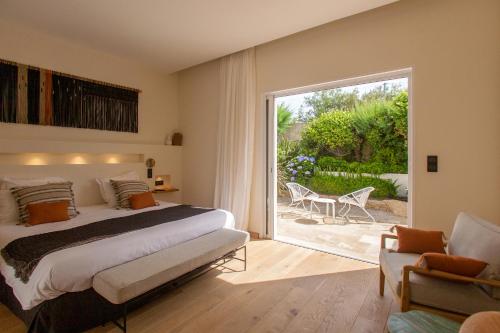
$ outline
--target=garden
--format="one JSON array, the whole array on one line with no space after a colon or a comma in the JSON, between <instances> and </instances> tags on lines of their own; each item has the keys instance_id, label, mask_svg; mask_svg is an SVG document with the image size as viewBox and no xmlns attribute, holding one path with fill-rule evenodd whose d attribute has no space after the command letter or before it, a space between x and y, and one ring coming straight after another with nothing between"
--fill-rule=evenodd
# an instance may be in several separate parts
<instances>
[{"instance_id":1,"label":"garden","mask_svg":"<svg viewBox=\"0 0 500 333\"><path fill-rule=\"evenodd\" d=\"M284 101L277 106L278 136L277 158L279 191L283 194L287 193L285 182L297 182L316 192L326 195L339 196L370 186L375 187L370 197L381 199L406 199L406 186L390 175L406 175L408 171L407 153L408 143L408 94L406 88L399 85L381 84L371 90L361 93L356 89L347 90L342 88L315 92L304 97L303 103L298 111L294 110ZM299 135L293 136L293 131Z\"/></svg>"}]
</instances>

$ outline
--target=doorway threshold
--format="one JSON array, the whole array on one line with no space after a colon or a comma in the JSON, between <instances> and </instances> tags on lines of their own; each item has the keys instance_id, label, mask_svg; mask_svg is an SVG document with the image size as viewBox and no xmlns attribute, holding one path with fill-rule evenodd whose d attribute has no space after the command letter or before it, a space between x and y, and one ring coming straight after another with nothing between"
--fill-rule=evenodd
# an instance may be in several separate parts
<instances>
[{"instance_id":1,"label":"doorway threshold","mask_svg":"<svg viewBox=\"0 0 500 333\"><path fill-rule=\"evenodd\" d=\"M334 250L330 247L305 241L290 237L277 235L273 240L305 248L330 254L347 258L364 262L376 265L379 265L379 262L365 258L341 251L340 249Z\"/></svg>"}]
</instances>

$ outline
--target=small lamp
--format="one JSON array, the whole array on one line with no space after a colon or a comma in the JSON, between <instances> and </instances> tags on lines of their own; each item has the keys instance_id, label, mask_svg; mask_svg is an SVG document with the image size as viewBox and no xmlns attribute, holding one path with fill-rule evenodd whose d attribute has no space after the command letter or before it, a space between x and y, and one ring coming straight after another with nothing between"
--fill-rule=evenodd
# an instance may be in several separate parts
<instances>
[{"instance_id":1,"label":"small lamp","mask_svg":"<svg viewBox=\"0 0 500 333\"><path fill-rule=\"evenodd\" d=\"M156 163L154 159L152 158L148 158L145 163L147 167L147 178L149 179L153 178L153 174L152 169L154 167Z\"/></svg>"}]
</instances>

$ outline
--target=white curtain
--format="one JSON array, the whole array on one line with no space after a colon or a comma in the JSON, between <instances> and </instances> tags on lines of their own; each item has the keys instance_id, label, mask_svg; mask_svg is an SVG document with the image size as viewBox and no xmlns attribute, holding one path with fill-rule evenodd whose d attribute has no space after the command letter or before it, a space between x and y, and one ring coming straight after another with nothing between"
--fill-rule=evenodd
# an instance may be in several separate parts
<instances>
[{"instance_id":1,"label":"white curtain","mask_svg":"<svg viewBox=\"0 0 500 333\"><path fill-rule=\"evenodd\" d=\"M221 61L220 70L220 100L219 107L217 164L214 201L215 207L225 209L234 214L237 229L246 230L248 226L250 202L250 195L252 184L253 152L254 148L256 83L255 72L255 51L253 48L224 57Z\"/></svg>"}]
</instances>

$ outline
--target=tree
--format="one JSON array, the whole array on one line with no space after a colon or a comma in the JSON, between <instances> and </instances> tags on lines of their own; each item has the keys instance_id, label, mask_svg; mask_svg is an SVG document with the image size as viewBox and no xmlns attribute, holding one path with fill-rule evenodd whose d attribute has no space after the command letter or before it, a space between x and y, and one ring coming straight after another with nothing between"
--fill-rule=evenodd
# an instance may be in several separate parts
<instances>
[{"instance_id":1,"label":"tree","mask_svg":"<svg viewBox=\"0 0 500 333\"><path fill-rule=\"evenodd\" d=\"M355 107L360 101L357 88L350 91L345 91L340 88L336 89L326 90L314 92L312 96L306 96L304 99L304 103L299 112L298 118L302 121L307 122L325 113L332 111L349 111L355 108Z\"/></svg>"},{"instance_id":2,"label":"tree","mask_svg":"<svg viewBox=\"0 0 500 333\"><path fill-rule=\"evenodd\" d=\"M401 85L392 83L385 82L365 93L361 94L356 87L350 91L343 88L332 89L315 92L310 96L304 97L304 101L298 114L298 119L302 121L307 122L327 112L336 111L352 111L362 104L376 102L387 102L391 101L402 92L406 90Z\"/></svg>"},{"instance_id":3,"label":"tree","mask_svg":"<svg viewBox=\"0 0 500 333\"><path fill-rule=\"evenodd\" d=\"M363 94L360 99L362 103L373 102L377 101L378 102L391 101L399 94L404 90L399 84L391 84L386 82L380 85L369 91Z\"/></svg>"},{"instance_id":4,"label":"tree","mask_svg":"<svg viewBox=\"0 0 500 333\"><path fill-rule=\"evenodd\" d=\"M341 157L345 157L351 154L358 145L358 139L355 133L352 122L352 112L326 112L313 120L305 127L302 133L302 144L307 148L315 151L319 155L331 155Z\"/></svg>"},{"instance_id":5,"label":"tree","mask_svg":"<svg viewBox=\"0 0 500 333\"><path fill-rule=\"evenodd\" d=\"M395 131L407 141L408 119L407 115L408 111L408 91L402 91L396 96L394 98L392 102L396 115L395 124Z\"/></svg>"},{"instance_id":6,"label":"tree","mask_svg":"<svg viewBox=\"0 0 500 333\"><path fill-rule=\"evenodd\" d=\"M277 131L279 136L282 136L286 131L293 123L293 115L291 111L289 106L284 103L280 103L277 107Z\"/></svg>"}]
</instances>

